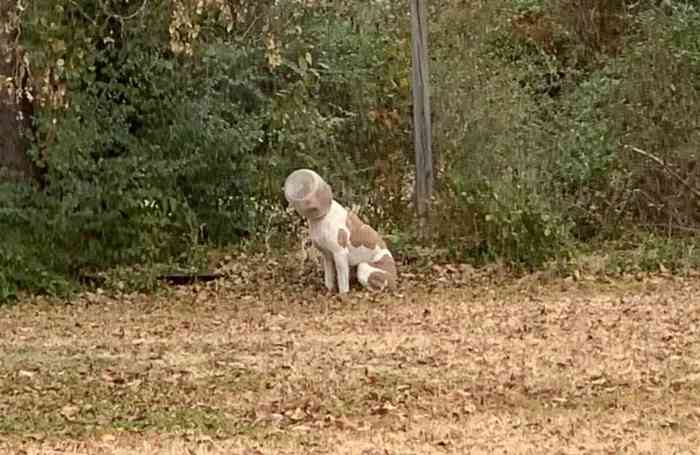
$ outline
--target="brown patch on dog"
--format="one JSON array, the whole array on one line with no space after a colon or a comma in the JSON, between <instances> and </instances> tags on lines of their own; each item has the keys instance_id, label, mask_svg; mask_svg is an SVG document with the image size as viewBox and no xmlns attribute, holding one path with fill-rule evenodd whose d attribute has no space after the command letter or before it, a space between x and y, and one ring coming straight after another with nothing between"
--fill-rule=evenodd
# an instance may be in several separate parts
<instances>
[{"instance_id":1,"label":"brown patch on dog","mask_svg":"<svg viewBox=\"0 0 700 455\"><path fill-rule=\"evenodd\" d=\"M385 254L378 260L369 264L373 267L381 270L394 277L397 275L397 271L394 259L390 254Z\"/></svg>"},{"instance_id":2,"label":"brown patch on dog","mask_svg":"<svg viewBox=\"0 0 700 455\"><path fill-rule=\"evenodd\" d=\"M368 287L372 290L379 291L384 290L388 286L390 281L387 274L383 272L379 272L375 271L370 274L367 281Z\"/></svg>"},{"instance_id":3,"label":"brown patch on dog","mask_svg":"<svg viewBox=\"0 0 700 455\"><path fill-rule=\"evenodd\" d=\"M348 230L342 228L338 230L338 234L337 241L340 246L344 248L348 246L349 237Z\"/></svg>"},{"instance_id":4,"label":"brown patch on dog","mask_svg":"<svg viewBox=\"0 0 700 455\"><path fill-rule=\"evenodd\" d=\"M354 247L358 247L363 246L369 249L374 249L378 246L385 249L386 245L375 230L371 227L363 222L355 213L349 211L347 216L346 223L350 233L349 243Z\"/></svg>"},{"instance_id":5,"label":"brown patch on dog","mask_svg":"<svg viewBox=\"0 0 700 455\"><path fill-rule=\"evenodd\" d=\"M385 254L379 260L370 263L371 266L380 270L381 271L375 271L370 274L368 278L368 286L374 290L382 290L387 287L395 289L397 277L397 271L394 259L390 254Z\"/></svg>"}]
</instances>

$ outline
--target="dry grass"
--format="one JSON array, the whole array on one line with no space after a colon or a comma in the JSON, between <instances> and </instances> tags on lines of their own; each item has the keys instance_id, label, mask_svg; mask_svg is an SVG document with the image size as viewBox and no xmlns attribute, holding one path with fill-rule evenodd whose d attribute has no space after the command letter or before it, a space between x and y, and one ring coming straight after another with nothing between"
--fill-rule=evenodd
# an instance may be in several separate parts
<instances>
[{"instance_id":1,"label":"dry grass","mask_svg":"<svg viewBox=\"0 0 700 455\"><path fill-rule=\"evenodd\" d=\"M326 295L318 288L319 277L296 273L285 263L246 258L228 265L228 278L216 285L176 289L153 297L137 295L113 297L91 294L66 304L36 300L0 310L0 453L210 454L327 453L347 454L522 453L700 453L700 280L653 276L607 281L557 281L532 277L520 280L450 267L435 268L424 275L405 275L399 294L371 297L357 290L346 302Z\"/></svg>"}]
</instances>

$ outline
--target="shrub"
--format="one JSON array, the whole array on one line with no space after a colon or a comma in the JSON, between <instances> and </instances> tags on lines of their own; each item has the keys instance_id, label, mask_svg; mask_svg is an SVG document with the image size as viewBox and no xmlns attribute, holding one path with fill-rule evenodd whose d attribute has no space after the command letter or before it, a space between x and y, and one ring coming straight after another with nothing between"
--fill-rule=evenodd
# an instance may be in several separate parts
<instances>
[{"instance_id":1,"label":"shrub","mask_svg":"<svg viewBox=\"0 0 700 455\"><path fill-rule=\"evenodd\" d=\"M30 287L41 291L48 286L40 285L42 276L73 278L84 272L120 264L143 263L187 259L187 252L201 241L232 242L253 229L251 175L257 163L256 151L263 136L269 106L268 97L258 88L265 83L262 53L236 47L202 43L195 56L176 55L156 36L167 37L167 16L144 13L143 21L111 23L109 18L101 17L104 27L75 19L77 2L57 16L63 19L62 27L52 27L37 14L27 16L23 36L37 71L47 68L58 73L56 85L60 87L35 115L32 155L44 170L41 190L18 193L6 209L15 216L1 220L6 253L4 287ZM65 44L53 46L61 54L48 56L43 44L60 42ZM83 1L83 14L90 10L91 1ZM66 27L76 27L74 36L67 35ZM31 278L22 275L24 269Z\"/></svg>"},{"instance_id":2,"label":"shrub","mask_svg":"<svg viewBox=\"0 0 700 455\"><path fill-rule=\"evenodd\" d=\"M442 157L438 167L443 174L440 207L446 219L465 218L461 223L438 223L441 240L452 239L452 249L460 254L498 257L511 262L533 264L574 250L578 242L606 241L641 227L653 230L676 225L676 232L698 230L698 203L686 186L700 187L696 163L698 104L697 9L689 4L676 3L672 15L644 1L633 8L623 2L567 2L554 0L542 2L496 2L465 10L450 1L436 20L438 40L433 40L436 118L434 139ZM660 165L628 150L633 144L661 158L686 182L681 182ZM470 30L464 36L446 31L447 23L451 29Z\"/></svg>"},{"instance_id":3,"label":"shrub","mask_svg":"<svg viewBox=\"0 0 700 455\"><path fill-rule=\"evenodd\" d=\"M31 88L36 104L30 154L43 173L37 188L23 190L10 186L0 190L5 201L0 227L3 232L1 286L9 296L19 287L52 292L54 279L70 284L83 274L129 264L190 263L198 245L227 245L277 229L282 221L280 185L292 167L317 167L333 183L339 198L346 203L367 203L371 181L382 176L373 169L392 147L394 163L406 137L397 109L408 109L406 73L407 43L397 39L399 18L392 6L378 3L365 7L289 2L204 2L158 1L140 5L92 0L56 2L40 0L22 14L22 42L34 80ZM381 214L382 198L371 200ZM378 25L390 25L388 32Z\"/></svg>"}]
</instances>

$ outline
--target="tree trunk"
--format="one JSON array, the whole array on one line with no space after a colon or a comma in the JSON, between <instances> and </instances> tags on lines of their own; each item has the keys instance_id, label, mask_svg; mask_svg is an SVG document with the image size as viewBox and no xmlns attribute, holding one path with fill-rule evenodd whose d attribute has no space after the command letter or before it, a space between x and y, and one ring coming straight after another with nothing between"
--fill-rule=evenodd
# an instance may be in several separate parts
<instances>
[{"instance_id":1,"label":"tree trunk","mask_svg":"<svg viewBox=\"0 0 700 455\"><path fill-rule=\"evenodd\" d=\"M29 180L37 175L37 169L26 153L27 147L27 141L23 136L23 131L28 131L31 127L32 103L24 96L16 96L14 88L23 86L26 80L16 80L16 70L17 57L15 40L17 35L16 30L11 29L12 19L15 13L16 2L12 0L0 0L0 180L11 178Z\"/></svg>"}]
</instances>

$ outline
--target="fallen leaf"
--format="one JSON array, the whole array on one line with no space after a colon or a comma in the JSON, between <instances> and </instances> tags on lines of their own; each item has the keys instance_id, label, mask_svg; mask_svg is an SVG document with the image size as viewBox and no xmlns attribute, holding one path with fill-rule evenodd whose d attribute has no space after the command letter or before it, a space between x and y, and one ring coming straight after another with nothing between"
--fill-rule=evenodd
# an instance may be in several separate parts
<instances>
[{"instance_id":1,"label":"fallen leaf","mask_svg":"<svg viewBox=\"0 0 700 455\"><path fill-rule=\"evenodd\" d=\"M35 372L24 370L19 370L18 373L18 375L22 377L33 378L36 374Z\"/></svg>"},{"instance_id":2,"label":"fallen leaf","mask_svg":"<svg viewBox=\"0 0 700 455\"><path fill-rule=\"evenodd\" d=\"M78 406L72 405L66 405L61 408L60 413L66 420L70 421L74 421L77 414L79 413L80 409Z\"/></svg>"},{"instance_id":3,"label":"fallen leaf","mask_svg":"<svg viewBox=\"0 0 700 455\"><path fill-rule=\"evenodd\" d=\"M110 443L116 441L116 437L113 435L108 433L101 436L101 441L105 443Z\"/></svg>"}]
</instances>

